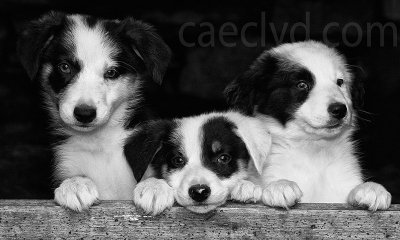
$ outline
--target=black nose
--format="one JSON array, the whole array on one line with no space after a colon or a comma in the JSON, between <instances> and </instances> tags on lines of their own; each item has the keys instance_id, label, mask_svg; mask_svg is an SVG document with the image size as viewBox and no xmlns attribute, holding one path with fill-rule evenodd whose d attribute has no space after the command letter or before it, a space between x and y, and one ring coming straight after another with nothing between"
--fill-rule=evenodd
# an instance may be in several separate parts
<instances>
[{"instance_id":1,"label":"black nose","mask_svg":"<svg viewBox=\"0 0 400 240\"><path fill-rule=\"evenodd\" d=\"M93 121L96 117L96 108L93 107L85 104L81 104L81 105L76 106L74 110L74 115L76 119L76 120L82 123L89 123Z\"/></svg>"},{"instance_id":2,"label":"black nose","mask_svg":"<svg viewBox=\"0 0 400 240\"><path fill-rule=\"evenodd\" d=\"M337 119L341 119L345 117L347 112L347 109L345 104L336 102L329 105L328 110L329 114L333 117Z\"/></svg>"},{"instance_id":3,"label":"black nose","mask_svg":"<svg viewBox=\"0 0 400 240\"><path fill-rule=\"evenodd\" d=\"M210 195L211 191L210 187L206 185L202 185L198 184L196 185L194 185L189 188L189 196L194 200L197 202L202 202L206 200Z\"/></svg>"}]
</instances>

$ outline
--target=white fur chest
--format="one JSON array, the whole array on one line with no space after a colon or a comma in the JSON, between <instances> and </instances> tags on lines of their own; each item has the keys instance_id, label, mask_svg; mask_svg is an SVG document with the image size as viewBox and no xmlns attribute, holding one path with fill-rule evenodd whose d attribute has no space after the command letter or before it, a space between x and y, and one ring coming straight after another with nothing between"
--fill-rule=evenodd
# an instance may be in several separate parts
<instances>
[{"instance_id":1,"label":"white fur chest","mask_svg":"<svg viewBox=\"0 0 400 240\"><path fill-rule=\"evenodd\" d=\"M328 202L345 203L350 190L362 182L362 179L357 160L353 153L352 144L345 139L320 142L313 140L306 140L298 141L285 139L273 138L272 153L268 162L263 171L263 184L282 179L293 181L297 183L303 193L302 202Z\"/></svg>"},{"instance_id":2,"label":"white fur chest","mask_svg":"<svg viewBox=\"0 0 400 240\"><path fill-rule=\"evenodd\" d=\"M56 148L56 176L58 180L64 180L71 177L78 176L82 176L90 178L97 186L101 200L124 200L131 199L134 187L136 183L132 171L123 154L123 143L128 133L120 126L114 127L106 127L98 132L93 134L72 136Z\"/></svg>"}]
</instances>

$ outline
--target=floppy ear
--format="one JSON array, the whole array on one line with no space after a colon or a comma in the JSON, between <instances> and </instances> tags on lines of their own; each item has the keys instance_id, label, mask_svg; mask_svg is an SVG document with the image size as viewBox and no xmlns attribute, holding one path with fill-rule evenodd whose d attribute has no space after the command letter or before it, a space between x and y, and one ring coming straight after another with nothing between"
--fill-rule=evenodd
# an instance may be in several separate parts
<instances>
[{"instance_id":1,"label":"floppy ear","mask_svg":"<svg viewBox=\"0 0 400 240\"><path fill-rule=\"evenodd\" d=\"M265 163L268 159L270 153L271 147L272 142L270 134L263 123L259 119L249 117L245 117L245 119L240 121L238 125L237 134L241 137L245 144L256 169L259 174L261 174Z\"/></svg>"},{"instance_id":2,"label":"floppy ear","mask_svg":"<svg viewBox=\"0 0 400 240\"><path fill-rule=\"evenodd\" d=\"M165 73L171 57L171 50L158 34L157 34L152 26L132 18L127 18L121 22L123 34L126 36L131 43L132 50L144 61L148 73L155 82L161 84L163 77Z\"/></svg>"},{"instance_id":3,"label":"floppy ear","mask_svg":"<svg viewBox=\"0 0 400 240\"><path fill-rule=\"evenodd\" d=\"M19 38L17 45L17 53L23 66L31 79L35 79L40 65L40 59L43 52L50 43L53 37L54 32L60 27L62 23L65 18L65 14L57 12L49 12L41 17L40 19L31 22L27 26L22 32Z\"/></svg>"},{"instance_id":4,"label":"floppy ear","mask_svg":"<svg viewBox=\"0 0 400 240\"><path fill-rule=\"evenodd\" d=\"M254 80L253 75L250 69L235 79L225 88L224 93L226 99L228 104L234 108L239 110L246 114L250 115L253 114L254 102L255 95Z\"/></svg>"},{"instance_id":5,"label":"floppy ear","mask_svg":"<svg viewBox=\"0 0 400 240\"><path fill-rule=\"evenodd\" d=\"M226 88L224 92L228 104L234 108L239 110L244 113L248 115L252 115L254 111L254 108L257 103L260 91L266 91L266 87L268 83L273 77L277 69L278 59L272 55L268 51L259 57L249 68L249 69L242 74L231 82Z\"/></svg>"},{"instance_id":6,"label":"floppy ear","mask_svg":"<svg viewBox=\"0 0 400 240\"><path fill-rule=\"evenodd\" d=\"M145 123L138 127L139 129L134 131L131 136L127 138L124 147L124 154L130 166L133 171L134 176L137 182L141 180L144 174L158 152L162 147L163 140L166 138L167 131L168 133L172 127L172 121L162 120L152 121Z\"/></svg>"}]
</instances>

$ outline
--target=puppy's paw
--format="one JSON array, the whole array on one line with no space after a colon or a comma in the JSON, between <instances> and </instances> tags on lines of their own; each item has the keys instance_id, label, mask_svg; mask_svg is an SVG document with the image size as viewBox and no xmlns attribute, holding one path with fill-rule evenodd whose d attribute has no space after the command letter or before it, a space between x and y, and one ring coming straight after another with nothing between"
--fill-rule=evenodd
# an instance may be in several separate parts
<instances>
[{"instance_id":1,"label":"puppy's paw","mask_svg":"<svg viewBox=\"0 0 400 240\"><path fill-rule=\"evenodd\" d=\"M233 189L231 193L231 199L234 200L242 202L252 202L256 203L257 202L261 199L262 191L261 187L249 181L245 180L241 180Z\"/></svg>"},{"instance_id":2,"label":"puppy's paw","mask_svg":"<svg viewBox=\"0 0 400 240\"><path fill-rule=\"evenodd\" d=\"M82 177L73 177L67 179L63 181L59 187L55 189L55 201L60 205L68 208L75 211L80 211L88 209L90 206L98 200L99 196L96 186L93 181L88 178Z\"/></svg>"},{"instance_id":3,"label":"puppy's paw","mask_svg":"<svg viewBox=\"0 0 400 240\"><path fill-rule=\"evenodd\" d=\"M302 192L296 183L292 181L282 179L282 180L275 181L268 184L263 190L262 195L262 199L263 203L269 206L274 207L279 207L288 209L294 205L299 202L303 194Z\"/></svg>"},{"instance_id":4,"label":"puppy's paw","mask_svg":"<svg viewBox=\"0 0 400 240\"><path fill-rule=\"evenodd\" d=\"M149 178L140 182L139 182L134 190L134 202L137 207L139 207L149 214L156 215L162 212L166 209L172 207L174 203L174 193L173 188L169 186L165 180L153 178Z\"/></svg>"},{"instance_id":5,"label":"puppy's paw","mask_svg":"<svg viewBox=\"0 0 400 240\"><path fill-rule=\"evenodd\" d=\"M372 182L366 182L359 185L353 189L350 193L348 197L348 202L355 206L360 206L367 207L370 211L383 210L389 208L391 201L391 195L382 185Z\"/></svg>"}]
</instances>

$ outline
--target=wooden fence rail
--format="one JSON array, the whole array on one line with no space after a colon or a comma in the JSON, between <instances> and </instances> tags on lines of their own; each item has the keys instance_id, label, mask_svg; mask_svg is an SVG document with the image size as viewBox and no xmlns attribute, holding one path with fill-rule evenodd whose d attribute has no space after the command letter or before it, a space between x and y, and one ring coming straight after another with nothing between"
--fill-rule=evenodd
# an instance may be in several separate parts
<instances>
[{"instance_id":1,"label":"wooden fence rail","mask_svg":"<svg viewBox=\"0 0 400 240\"><path fill-rule=\"evenodd\" d=\"M75 239L79 238L128 239L216 239L400 239L400 205L394 205L386 211L371 212L353 208L343 204L300 204L295 208L288 211L269 208L261 205L243 204L235 204L231 203L212 212L203 215L192 213L181 207L177 206L159 216L154 217L144 214L135 208L130 201L104 201L84 213L77 213L61 208L49 200L0 200L0 239Z\"/></svg>"}]
</instances>

